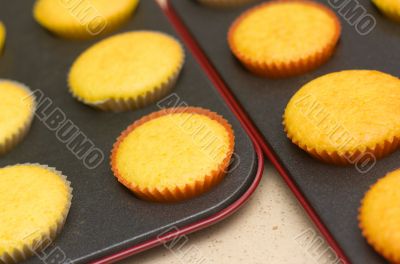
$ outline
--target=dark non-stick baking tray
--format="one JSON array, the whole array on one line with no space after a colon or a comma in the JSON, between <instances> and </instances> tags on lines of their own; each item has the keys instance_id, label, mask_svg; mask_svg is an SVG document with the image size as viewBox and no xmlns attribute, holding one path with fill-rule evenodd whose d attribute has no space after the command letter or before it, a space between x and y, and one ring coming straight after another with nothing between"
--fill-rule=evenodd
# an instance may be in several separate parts
<instances>
[{"instance_id":1,"label":"dark non-stick baking tray","mask_svg":"<svg viewBox=\"0 0 400 264\"><path fill-rule=\"evenodd\" d=\"M398 76L400 67L400 25L385 18L368 0L356 1L320 1L334 10L340 18L343 29L340 42L331 60L312 72L291 78L279 79L269 79L255 76L246 71L230 52L226 39L228 29L232 22L246 9L262 1L256 1L243 7L224 9L213 9L202 6L195 1L179 0L170 0L170 11L186 28L210 62L210 71L215 71L220 75L222 86L226 86L237 100L258 130L260 143L268 156L287 182L314 221L343 261L357 263L386 263L383 259L373 251L361 235L357 220L357 211L361 200L370 185L388 172L400 166L400 151L380 160L368 173L359 173L354 166L338 167L317 161L289 141L283 131L282 116L286 105L293 94L304 84L317 77L330 72L348 69L375 69ZM362 7L350 17L352 7L357 7L358 1ZM376 23L374 27L364 24L368 20Z\"/></svg>"},{"instance_id":2,"label":"dark non-stick baking tray","mask_svg":"<svg viewBox=\"0 0 400 264\"><path fill-rule=\"evenodd\" d=\"M199 106L213 110L227 118L234 128L236 139L235 151L240 159L239 166L227 174L224 180L217 186L207 193L191 200L169 204L155 203L139 200L129 191L115 180L110 169L108 156L115 140L123 129L142 116L160 109L154 104L139 110L117 113L98 111L78 102L69 94L66 81L69 68L77 56L90 46L106 36L84 41L73 41L55 37L37 24L32 17L33 1L12 1L0 0L0 17L7 29L7 38L4 52L0 58L0 78L12 79L25 83L33 90L39 89L53 104L47 109L39 107L42 119L56 108L60 109L94 145L104 153L105 159L99 166L93 169L85 168L83 160L78 159L66 145L57 139L56 132L48 128L45 122L36 117L26 139L13 150L0 158L0 166L26 162L46 164L62 171L72 183L74 189L72 206L65 226L53 245L44 252L41 257L56 257L50 255L57 249L65 253L65 258L73 263L85 263L95 261L102 263L114 261L161 243L178 235L202 228L227 216L238 208L254 190L261 176L263 161L254 149L260 149L253 143L240 122L230 110L222 97L207 78L190 53L186 51L186 61L181 75L173 92L184 102L192 106ZM113 34L133 30L156 30L176 35L164 14L155 1L143 0L131 20ZM30 258L26 263L42 263L38 257ZM156 237L167 230L171 230L160 239Z\"/></svg>"}]
</instances>

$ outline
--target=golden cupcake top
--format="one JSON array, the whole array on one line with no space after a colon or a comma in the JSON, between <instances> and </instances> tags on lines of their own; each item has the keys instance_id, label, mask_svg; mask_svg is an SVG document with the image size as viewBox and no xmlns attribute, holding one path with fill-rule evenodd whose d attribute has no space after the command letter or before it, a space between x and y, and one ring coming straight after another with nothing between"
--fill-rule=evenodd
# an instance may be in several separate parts
<instances>
[{"instance_id":1,"label":"golden cupcake top","mask_svg":"<svg viewBox=\"0 0 400 264\"><path fill-rule=\"evenodd\" d=\"M286 1L270 1L255 7L247 11L236 20L231 27L228 36L229 45L235 56L245 64L250 69L257 72L257 67L260 74L264 70L268 76L268 70L272 76L276 70L287 70L285 74L290 75L305 70L317 61L320 63L331 55L338 39L340 34L340 27L339 20L333 12L323 5L309 1L303 1L290 0ZM297 67L302 67L305 69L294 69ZM300 63L301 61L302 65L296 65Z\"/></svg>"},{"instance_id":2,"label":"golden cupcake top","mask_svg":"<svg viewBox=\"0 0 400 264\"><path fill-rule=\"evenodd\" d=\"M14 136L17 136L31 121L33 117L35 108L35 101L28 88L27 88L22 84L12 81L0 79L0 96L1 100L0 107L0 153L1 151L1 145L3 145Z\"/></svg>"},{"instance_id":3,"label":"golden cupcake top","mask_svg":"<svg viewBox=\"0 0 400 264\"><path fill-rule=\"evenodd\" d=\"M395 138L400 137L400 80L396 77L378 71L368 70L346 70L325 75L310 81L298 90L288 103L284 115L284 124L289 137L295 143L305 150L340 154L370 151L374 154L378 147L383 151L386 145L393 143Z\"/></svg>"},{"instance_id":4,"label":"golden cupcake top","mask_svg":"<svg viewBox=\"0 0 400 264\"><path fill-rule=\"evenodd\" d=\"M374 185L370 189L366 194L362 202L359 214L359 219L360 227L364 236L372 247L389 261L393 263L400 263L400 191L400 170L396 170L388 174Z\"/></svg>"},{"instance_id":5,"label":"golden cupcake top","mask_svg":"<svg viewBox=\"0 0 400 264\"><path fill-rule=\"evenodd\" d=\"M0 55L2 51L2 49L3 49L6 37L6 32L4 24L0 21Z\"/></svg>"},{"instance_id":6,"label":"golden cupcake top","mask_svg":"<svg viewBox=\"0 0 400 264\"><path fill-rule=\"evenodd\" d=\"M386 15L390 18L396 21L400 22L400 2L397 0L372 0L373 3Z\"/></svg>"},{"instance_id":7,"label":"golden cupcake top","mask_svg":"<svg viewBox=\"0 0 400 264\"><path fill-rule=\"evenodd\" d=\"M68 38L87 38L111 31L122 24L127 21L138 4L139 0L116 0L112 1L106 0L61 1L47 0L36 0L34 7L33 14L37 22L45 28L60 36Z\"/></svg>"},{"instance_id":8,"label":"golden cupcake top","mask_svg":"<svg viewBox=\"0 0 400 264\"><path fill-rule=\"evenodd\" d=\"M223 118L212 112L198 108L179 108L168 110L163 110L147 116L136 122L123 133L115 145L112 156L112 165L114 173L119 181L139 195L149 193L156 196L156 200L161 200L166 197L158 198L156 194L160 193L168 196L167 192L185 197L202 192L201 188L220 177L227 167L233 151L233 132L229 124Z\"/></svg>"},{"instance_id":9,"label":"golden cupcake top","mask_svg":"<svg viewBox=\"0 0 400 264\"><path fill-rule=\"evenodd\" d=\"M106 39L94 45L80 55L72 66L69 76L69 83L72 94L80 100L89 104L94 104L101 103L107 100L134 100L145 99L147 95L158 92L174 81L179 73L184 61L184 52L182 47L179 42L172 37L163 33L152 31L134 31L117 35Z\"/></svg>"},{"instance_id":10,"label":"golden cupcake top","mask_svg":"<svg viewBox=\"0 0 400 264\"><path fill-rule=\"evenodd\" d=\"M32 248L34 241L37 243L44 239L53 239L57 231L62 225L69 210L71 198L71 189L69 184L61 173L49 167L37 164L23 164L0 168L0 217L1 221L0 230L0 262L7 255L19 258L24 248Z\"/></svg>"}]
</instances>

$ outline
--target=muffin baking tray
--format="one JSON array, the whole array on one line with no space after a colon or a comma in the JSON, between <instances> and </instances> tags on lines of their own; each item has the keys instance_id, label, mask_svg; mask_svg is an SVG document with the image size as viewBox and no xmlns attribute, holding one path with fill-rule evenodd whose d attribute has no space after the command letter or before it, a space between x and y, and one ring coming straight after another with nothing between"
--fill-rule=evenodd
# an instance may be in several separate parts
<instances>
[{"instance_id":1,"label":"muffin baking tray","mask_svg":"<svg viewBox=\"0 0 400 264\"><path fill-rule=\"evenodd\" d=\"M174 16L177 24L181 23L204 53L198 56L206 56L210 63L204 62L210 72L217 71L220 77L220 86L229 88L228 93L238 101L241 108L255 126L258 139L265 153L276 167L332 247L343 262L362 263L385 263L384 259L374 252L361 235L358 225L357 217L360 201L370 185L388 172L400 167L400 150L379 161L366 173L359 173L355 166L339 167L323 163L314 159L288 140L283 130L282 121L283 112L291 96L303 85L312 79L327 73L347 69L376 69L399 77L400 61L400 25L384 17L369 0L353 1L318 1L330 7L338 14L343 28L341 38L332 59L314 71L299 76L282 79L268 79L252 75L236 60L229 50L226 38L230 25L244 10L262 1L256 1L243 7L224 9L214 9L201 6L194 1L180 0L170 0L169 13ZM352 8L356 8L358 2L362 8L351 14ZM377 22L374 27L366 24L368 20Z\"/></svg>"},{"instance_id":2,"label":"muffin baking tray","mask_svg":"<svg viewBox=\"0 0 400 264\"><path fill-rule=\"evenodd\" d=\"M110 168L108 156L117 137L127 126L144 115L159 109L156 103L139 110L120 113L101 112L78 102L69 94L66 81L69 68L77 56L90 46L106 36L84 41L65 40L54 36L39 26L32 18L32 8L34 1L25 2L0 0L0 18L7 27L7 38L4 52L0 58L0 78L17 80L26 84L33 90L39 90L43 93L42 102L46 97L52 103L47 107L39 107L32 127L25 140L13 150L0 158L0 166L27 162L47 164L60 170L68 177L74 187L72 206L65 227L52 246L39 256L49 261L60 249L65 255L65 259L73 263L85 263L89 262L108 263L141 251L180 235L200 229L228 216L243 204L254 190L261 176L263 165L262 155L258 146L252 142L238 118L230 110L222 97L203 73L191 54L187 51L184 68L174 90L174 100L179 97L180 102L184 102L192 106L200 106L217 112L229 120L235 130L237 162L220 184L207 193L191 200L169 204L155 203L139 200L129 191L115 180ZM66 118L74 123L93 145L104 154L104 160L95 168L88 168L78 149L62 142L57 137L57 131L47 117L56 109L64 113ZM131 20L117 31L110 34L132 30L156 30L176 35L164 14L155 1L143 0ZM32 257L25 263L41 263L40 257Z\"/></svg>"}]
</instances>

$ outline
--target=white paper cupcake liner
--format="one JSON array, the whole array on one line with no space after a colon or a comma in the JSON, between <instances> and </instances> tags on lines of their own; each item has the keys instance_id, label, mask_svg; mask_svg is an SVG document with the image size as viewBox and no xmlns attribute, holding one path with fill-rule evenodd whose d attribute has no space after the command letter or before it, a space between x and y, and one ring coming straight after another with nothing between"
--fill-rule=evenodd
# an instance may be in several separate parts
<instances>
[{"instance_id":1,"label":"white paper cupcake liner","mask_svg":"<svg viewBox=\"0 0 400 264\"><path fill-rule=\"evenodd\" d=\"M168 94L174 87L178 79L183 67L185 60L185 56L184 49L181 44L183 55L178 67L174 71L169 78L153 89L149 91L142 95L136 97L126 98L112 98L101 101L96 102L92 102L88 101L75 93L70 88L70 92L74 98L83 103L90 106L103 111L121 112L125 111L138 109L146 106L157 101ZM180 43L176 38L175 40Z\"/></svg>"},{"instance_id":2,"label":"white paper cupcake liner","mask_svg":"<svg viewBox=\"0 0 400 264\"><path fill-rule=\"evenodd\" d=\"M180 73L181 69L179 69L173 76L156 88L151 91L149 91L145 94L139 96L135 98L119 99L110 99L103 101L95 103L85 102L83 98L76 97L77 99L93 107L104 111L108 111L119 112L138 109L148 105L155 102L163 97L168 94L172 90L175 85Z\"/></svg>"},{"instance_id":3,"label":"white paper cupcake liner","mask_svg":"<svg viewBox=\"0 0 400 264\"><path fill-rule=\"evenodd\" d=\"M62 172L55 169L55 168L40 164L36 163L25 163L23 164L17 164L5 167L5 168L14 166L23 165L34 166L41 167L47 170L49 170L58 175L65 183L67 187L68 191L68 202L59 218L46 230L44 231L33 240L28 242L27 244L20 245L7 251L0 255L0 263L9 264L17 263L21 261L25 260L49 245L43 242L52 242L61 231L64 225L68 215L73 195L72 194L73 189L70 182L68 181L66 176L62 174Z\"/></svg>"}]
</instances>

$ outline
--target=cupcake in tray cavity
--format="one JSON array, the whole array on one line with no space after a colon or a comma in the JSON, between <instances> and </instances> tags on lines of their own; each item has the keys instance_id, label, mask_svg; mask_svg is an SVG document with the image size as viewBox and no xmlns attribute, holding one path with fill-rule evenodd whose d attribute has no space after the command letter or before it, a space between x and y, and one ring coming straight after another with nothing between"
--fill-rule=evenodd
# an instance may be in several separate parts
<instances>
[{"instance_id":1,"label":"cupcake in tray cavity","mask_svg":"<svg viewBox=\"0 0 400 264\"><path fill-rule=\"evenodd\" d=\"M86 104L103 110L120 111L139 108L158 100L169 92L175 84L184 62L184 51L181 45L175 38L163 33L152 31L134 31L113 36L94 45L80 55L73 64L69 74L69 84L70 90L74 97Z\"/></svg>"},{"instance_id":2,"label":"cupcake in tray cavity","mask_svg":"<svg viewBox=\"0 0 400 264\"><path fill-rule=\"evenodd\" d=\"M383 13L390 18L395 21L400 22L400 1L396 0L372 0L372 1L382 12Z\"/></svg>"},{"instance_id":3,"label":"cupcake in tray cavity","mask_svg":"<svg viewBox=\"0 0 400 264\"><path fill-rule=\"evenodd\" d=\"M400 170L396 170L388 174L371 187L362 200L359 212L359 224L363 235L372 247L389 261L392 263L400 263L400 191Z\"/></svg>"},{"instance_id":4,"label":"cupcake in tray cavity","mask_svg":"<svg viewBox=\"0 0 400 264\"><path fill-rule=\"evenodd\" d=\"M2 53L5 42L6 36L6 30L4 25L0 20L0 54Z\"/></svg>"},{"instance_id":5,"label":"cupcake in tray cavity","mask_svg":"<svg viewBox=\"0 0 400 264\"><path fill-rule=\"evenodd\" d=\"M285 77L300 74L314 69L329 59L333 53L341 31L339 20L332 10L321 4L309 1L289 0L270 1L250 9L240 16L232 25L228 34L228 42L231 50L247 69L256 74L269 77Z\"/></svg>"},{"instance_id":6,"label":"cupcake in tray cavity","mask_svg":"<svg viewBox=\"0 0 400 264\"><path fill-rule=\"evenodd\" d=\"M19 143L27 133L33 120L35 109L35 98L31 95L31 91L24 85L15 81L0 79L0 96L1 100L0 107L0 155L4 154L9 151Z\"/></svg>"},{"instance_id":7,"label":"cupcake in tray cavity","mask_svg":"<svg viewBox=\"0 0 400 264\"><path fill-rule=\"evenodd\" d=\"M36 0L34 7L33 14L36 21L45 28L57 35L67 38L81 39L93 37L111 31L119 26L129 19L138 4L138 0L88 0L72 1Z\"/></svg>"},{"instance_id":8,"label":"cupcake in tray cavity","mask_svg":"<svg viewBox=\"0 0 400 264\"><path fill-rule=\"evenodd\" d=\"M357 164L360 160L367 159L373 161L394 151L399 147L400 133L400 80L396 77L378 71L368 70L346 70L325 75L315 79L304 85L290 100L286 108L283 119L285 131L292 142L313 156L324 161L336 164Z\"/></svg>"},{"instance_id":9,"label":"cupcake in tray cavity","mask_svg":"<svg viewBox=\"0 0 400 264\"><path fill-rule=\"evenodd\" d=\"M19 164L17 165L0 168L0 217L1 221L0 228L0 263L15 263L23 260L42 250L50 244L61 230L67 217L71 203L72 191L70 184L62 174L61 172L47 166L36 164Z\"/></svg>"},{"instance_id":10,"label":"cupcake in tray cavity","mask_svg":"<svg viewBox=\"0 0 400 264\"><path fill-rule=\"evenodd\" d=\"M111 158L111 163L114 174L120 182L132 191L139 197L147 200L163 202L170 202L184 200L201 194L207 191L222 180L230 163L234 148L234 134L232 128L224 118L213 112L200 108L189 107L187 108L174 108L166 109L150 114L135 122L124 131L114 145Z\"/></svg>"}]
</instances>

